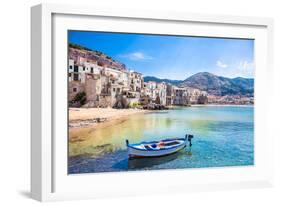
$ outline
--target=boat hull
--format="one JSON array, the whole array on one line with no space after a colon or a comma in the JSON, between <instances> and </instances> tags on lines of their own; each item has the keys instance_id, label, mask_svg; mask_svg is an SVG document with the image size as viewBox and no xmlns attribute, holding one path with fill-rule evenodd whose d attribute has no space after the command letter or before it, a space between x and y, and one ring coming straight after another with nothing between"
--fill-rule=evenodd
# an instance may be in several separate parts
<instances>
[{"instance_id":1,"label":"boat hull","mask_svg":"<svg viewBox=\"0 0 281 206\"><path fill-rule=\"evenodd\" d=\"M133 158L136 157L157 157L169 155L177 152L181 150L186 147L186 142L184 142L184 143L176 147L171 148L167 149L159 150L143 150L137 149L133 147L128 147L128 153L129 157Z\"/></svg>"}]
</instances>

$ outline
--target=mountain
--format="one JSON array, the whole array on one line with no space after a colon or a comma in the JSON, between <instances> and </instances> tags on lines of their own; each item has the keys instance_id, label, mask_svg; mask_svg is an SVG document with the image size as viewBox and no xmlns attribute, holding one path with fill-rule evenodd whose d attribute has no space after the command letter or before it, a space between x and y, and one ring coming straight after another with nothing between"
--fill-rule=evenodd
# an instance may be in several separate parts
<instances>
[{"instance_id":1,"label":"mountain","mask_svg":"<svg viewBox=\"0 0 281 206\"><path fill-rule=\"evenodd\" d=\"M156 77L150 76L145 76L144 79L145 82L152 81L159 83L163 82L168 83L173 85L177 85L183 81L181 80L175 80L165 79L161 79Z\"/></svg>"},{"instance_id":2,"label":"mountain","mask_svg":"<svg viewBox=\"0 0 281 206\"><path fill-rule=\"evenodd\" d=\"M248 95L253 96L254 90L254 79L238 77L236 78L228 78L220 76L215 75L207 72L200 72L188 78L179 84L178 86L188 86L196 88L202 90L206 91L210 94L223 96L226 95Z\"/></svg>"},{"instance_id":3,"label":"mountain","mask_svg":"<svg viewBox=\"0 0 281 206\"><path fill-rule=\"evenodd\" d=\"M253 96L254 90L254 79L248 78L236 77L238 78L228 78L220 76L218 76L208 72L202 72L195 74L184 80L177 80L161 79L154 77L145 77L144 80L145 81L166 82L180 87L186 87L186 86L199 89L205 91L206 91L210 94L222 96L227 95L244 95Z\"/></svg>"}]
</instances>

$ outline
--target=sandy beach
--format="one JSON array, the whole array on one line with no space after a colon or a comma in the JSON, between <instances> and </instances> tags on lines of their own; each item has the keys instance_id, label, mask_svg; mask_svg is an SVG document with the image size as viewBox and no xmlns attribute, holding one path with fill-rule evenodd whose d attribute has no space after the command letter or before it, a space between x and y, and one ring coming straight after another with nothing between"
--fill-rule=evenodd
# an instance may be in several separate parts
<instances>
[{"instance_id":1,"label":"sandy beach","mask_svg":"<svg viewBox=\"0 0 281 206\"><path fill-rule=\"evenodd\" d=\"M70 128L78 128L91 126L91 127L106 123L121 120L123 121L130 115L131 115L150 112L146 110L134 109L124 109L102 108L69 108L69 124Z\"/></svg>"}]
</instances>

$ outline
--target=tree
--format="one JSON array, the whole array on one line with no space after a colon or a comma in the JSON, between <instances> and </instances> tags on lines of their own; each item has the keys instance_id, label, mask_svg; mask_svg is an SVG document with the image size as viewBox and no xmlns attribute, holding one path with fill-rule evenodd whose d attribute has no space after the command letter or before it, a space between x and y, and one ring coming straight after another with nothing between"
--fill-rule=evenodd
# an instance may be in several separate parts
<instances>
[{"instance_id":1,"label":"tree","mask_svg":"<svg viewBox=\"0 0 281 206\"><path fill-rule=\"evenodd\" d=\"M85 104L87 99L86 98L86 93L84 92L80 92L78 93L77 93L73 100L74 102L78 102L81 104L79 105L84 105Z\"/></svg>"}]
</instances>

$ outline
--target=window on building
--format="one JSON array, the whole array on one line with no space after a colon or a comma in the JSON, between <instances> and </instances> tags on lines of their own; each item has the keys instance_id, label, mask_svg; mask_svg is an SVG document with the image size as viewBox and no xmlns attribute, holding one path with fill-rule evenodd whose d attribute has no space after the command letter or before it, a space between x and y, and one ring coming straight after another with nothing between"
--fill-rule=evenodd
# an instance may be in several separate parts
<instances>
[{"instance_id":1,"label":"window on building","mask_svg":"<svg viewBox=\"0 0 281 206\"><path fill-rule=\"evenodd\" d=\"M71 77L71 73L69 73L69 77Z\"/></svg>"},{"instance_id":2,"label":"window on building","mask_svg":"<svg viewBox=\"0 0 281 206\"><path fill-rule=\"evenodd\" d=\"M85 71L85 66L83 66L83 71Z\"/></svg>"},{"instance_id":3,"label":"window on building","mask_svg":"<svg viewBox=\"0 0 281 206\"><path fill-rule=\"evenodd\" d=\"M91 73L94 73L93 68L92 66L91 69Z\"/></svg>"},{"instance_id":4,"label":"window on building","mask_svg":"<svg viewBox=\"0 0 281 206\"><path fill-rule=\"evenodd\" d=\"M73 88L73 92L77 92L77 88Z\"/></svg>"},{"instance_id":5,"label":"window on building","mask_svg":"<svg viewBox=\"0 0 281 206\"><path fill-rule=\"evenodd\" d=\"M113 92L115 92L115 88L113 88Z\"/></svg>"},{"instance_id":6,"label":"window on building","mask_svg":"<svg viewBox=\"0 0 281 206\"><path fill-rule=\"evenodd\" d=\"M74 72L78 72L78 66L76 64L74 67Z\"/></svg>"},{"instance_id":7,"label":"window on building","mask_svg":"<svg viewBox=\"0 0 281 206\"><path fill-rule=\"evenodd\" d=\"M74 81L78 81L79 79L79 75L76 73L74 73L73 79Z\"/></svg>"},{"instance_id":8,"label":"window on building","mask_svg":"<svg viewBox=\"0 0 281 206\"><path fill-rule=\"evenodd\" d=\"M70 70L72 70L72 65L69 66Z\"/></svg>"}]
</instances>

